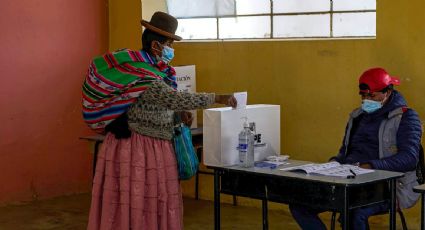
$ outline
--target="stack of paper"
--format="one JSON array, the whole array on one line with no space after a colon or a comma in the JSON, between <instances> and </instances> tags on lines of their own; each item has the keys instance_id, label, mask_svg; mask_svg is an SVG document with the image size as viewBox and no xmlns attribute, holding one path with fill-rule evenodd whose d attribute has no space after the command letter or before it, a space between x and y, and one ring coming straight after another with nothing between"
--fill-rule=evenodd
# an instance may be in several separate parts
<instances>
[{"instance_id":1,"label":"stack of paper","mask_svg":"<svg viewBox=\"0 0 425 230\"><path fill-rule=\"evenodd\" d=\"M308 174L315 174L319 175L332 176L343 177L354 176L369 173L375 171L371 169L364 169L357 166L345 164L341 164L337 162L328 162L330 163L318 164L308 164L299 166L289 167L281 169L279 170L286 171L291 171L295 172L297 171L304 172Z\"/></svg>"}]
</instances>

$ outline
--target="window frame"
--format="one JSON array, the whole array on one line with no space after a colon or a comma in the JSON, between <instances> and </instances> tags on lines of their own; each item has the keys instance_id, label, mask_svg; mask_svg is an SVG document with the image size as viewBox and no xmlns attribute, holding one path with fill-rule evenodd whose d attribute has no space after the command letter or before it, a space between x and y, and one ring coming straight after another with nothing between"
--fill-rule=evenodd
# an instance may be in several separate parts
<instances>
[{"instance_id":1,"label":"window frame","mask_svg":"<svg viewBox=\"0 0 425 230\"><path fill-rule=\"evenodd\" d=\"M280 13L273 13L273 0L270 0L270 13L252 14L237 14L233 15L219 16L207 16L185 17L175 17L178 19L200 19L209 18L215 19L216 23L216 38L191 39L187 39L183 38L182 41L188 42L193 41L218 41L247 40L252 40L256 41L261 40L316 40L349 39L376 39L376 30L375 35L371 36L364 35L354 36L334 36L333 31L333 14L356 13L375 13L376 16L377 8L373 9L363 10L333 10L334 6L333 0L330 0L330 10L326 11L302 12ZM273 20L274 16L286 16L309 15L322 15L325 14L330 14L330 36L317 36L295 37L274 37L274 33L273 26L274 22ZM220 27L219 18L253 17L257 16L266 16L270 17L270 37L258 38L220 38ZM375 29L376 27L376 20L375 22Z\"/></svg>"}]
</instances>

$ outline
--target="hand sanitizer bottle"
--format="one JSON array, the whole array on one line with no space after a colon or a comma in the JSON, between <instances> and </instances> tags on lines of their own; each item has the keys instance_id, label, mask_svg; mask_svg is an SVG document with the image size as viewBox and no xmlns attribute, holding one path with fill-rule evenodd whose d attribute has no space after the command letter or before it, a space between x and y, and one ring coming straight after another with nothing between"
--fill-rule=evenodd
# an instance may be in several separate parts
<instances>
[{"instance_id":1,"label":"hand sanitizer bottle","mask_svg":"<svg viewBox=\"0 0 425 230\"><path fill-rule=\"evenodd\" d=\"M247 121L247 117L244 117L245 121L243 125L243 129L239 134L239 147L238 145L239 153L239 165L242 167L253 167L254 165L254 135L250 128L249 124Z\"/></svg>"}]
</instances>

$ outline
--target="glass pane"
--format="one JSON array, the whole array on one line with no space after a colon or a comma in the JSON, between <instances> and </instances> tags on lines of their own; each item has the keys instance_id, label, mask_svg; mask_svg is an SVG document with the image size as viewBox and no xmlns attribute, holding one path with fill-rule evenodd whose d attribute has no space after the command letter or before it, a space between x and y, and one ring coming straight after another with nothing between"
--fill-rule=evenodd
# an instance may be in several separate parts
<instances>
[{"instance_id":1,"label":"glass pane","mask_svg":"<svg viewBox=\"0 0 425 230\"><path fill-rule=\"evenodd\" d=\"M235 0L216 0L217 12L217 16L235 16L236 14L236 4ZM190 4L193 4L195 1L192 0Z\"/></svg>"},{"instance_id":2,"label":"glass pane","mask_svg":"<svg viewBox=\"0 0 425 230\"><path fill-rule=\"evenodd\" d=\"M270 16L248 16L246 17L224 18L219 18L219 35L221 39L232 38L270 38Z\"/></svg>"},{"instance_id":3,"label":"glass pane","mask_svg":"<svg viewBox=\"0 0 425 230\"><path fill-rule=\"evenodd\" d=\"M180 36L184 39L217 39L217 28L216 19L214 18L204 18L202 19L178 19L178 27L176 33L176 34Z\"/></svg>"},{"instance_id":4,"label":"glass pane","mask_svg":"<svg viewBox=\"0 0 425 230\"><path fill-rule=\"evenodd\" d=\"M333 0L333 8L335 11L348 10L376 10L376 0Z\"/></svg>"},{"instance_id":5,"label":"glass pane","mask_svg":"<svg viewBox=\"0 0 425 230\"><path fill-rule=\"evenodd\" d=\"M217 16L221 16L225 15L229 16L235 16L235 0L195 0L197 1L189 0L167 0L166 4L168 8L168 12L175 17L180 18L200 17Z\"/></svg>"},{"instance_id":6,"label":"glass pane","mask_svg":"<svg viewBox=\"0 0 425 230\"><path fill-rule=\"evenodd\" d=\"M276 13L286 13L307 12L313 12L330 11L330 0L274 0L273 3L273 12Z\"/></svg>"},{"instance_id":7,"label":"glass pane","mask_svg":"<svg viewBox=\"0 0 425 230\"><path fill-rule=\"evenodd\" d=\"M368 12L366 13L335 13L333 16L333 37L350 36L376 36L376 12Z\"/></svg>"},{"instance_id":8,"label":"glass pane","mask_svg":"<svg viewBox=\"0 0 425 230\"><path fill-rule=\"evenodd\" d=\"M237 15L254 14L259 14L268 13L268 15L271 11L270 2L270 0L236 0L236 13Z\"/></svg>"},{"instance_id":9,"label":"glass pane","mask_svg":"<svg viewBox=\"0 0 425 230\"><path fill-rule=\"evenodd\" d=\"M270 0L236 0L236 15L251 14L270 14Z\"/></svg>"},{"instance_id":10,"label":"glass pane","mask_svg":"<svg viewBox=\"0 0 425 230\"><path fill-rule=\"evenodd\" d=\"M273 33L274 38L285 37L330 37L330 14L320 14L318 15L302 15L280 16L274 16Z\"/></svg>"}]
</instances>

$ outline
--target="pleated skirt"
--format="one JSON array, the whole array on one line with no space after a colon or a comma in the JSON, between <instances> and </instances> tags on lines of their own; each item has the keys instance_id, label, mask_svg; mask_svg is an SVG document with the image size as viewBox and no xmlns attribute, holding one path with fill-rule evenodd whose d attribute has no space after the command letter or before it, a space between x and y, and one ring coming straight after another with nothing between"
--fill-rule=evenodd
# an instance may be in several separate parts
<instances>
[{"instance_id":1,"label":"pleated skirt","mask_svg":"<svg viewBox=\"0 0 425 230\"><path fill-rule=\"evenodd\" d=\"M176 159L171 141L141 135L133 132L131 138L123 139L116 139L113 134L107 134L98 156L92 192L92 199L87 230L183 230L183 214L182 195L178 177Z\"/></svg>"}]
</instances>

